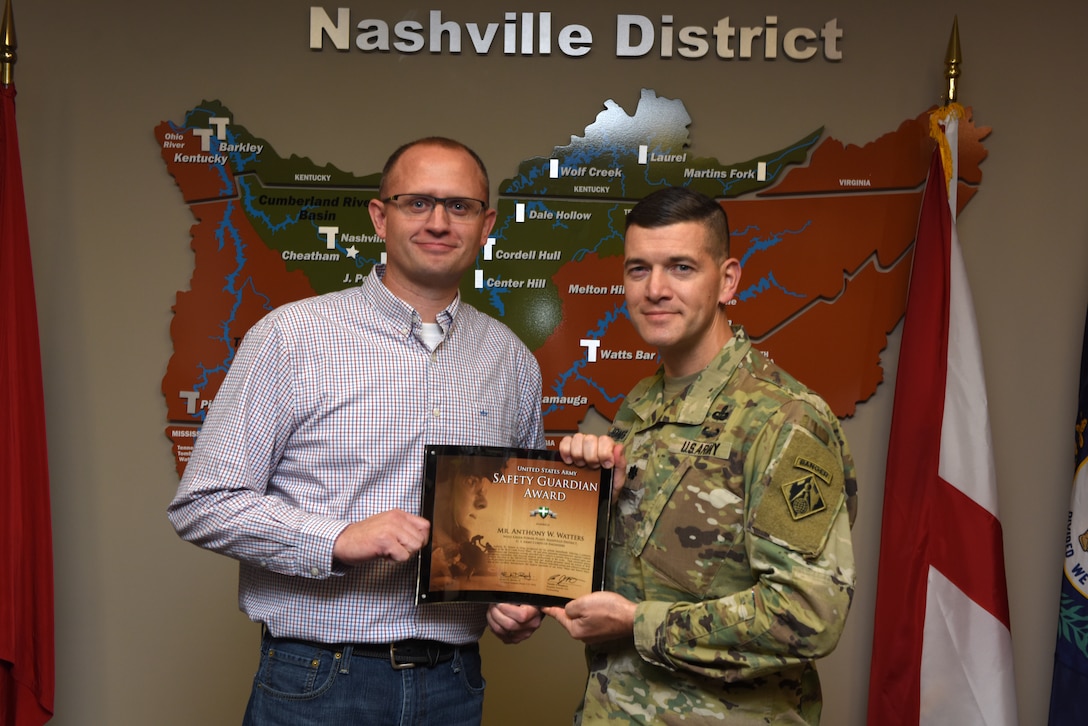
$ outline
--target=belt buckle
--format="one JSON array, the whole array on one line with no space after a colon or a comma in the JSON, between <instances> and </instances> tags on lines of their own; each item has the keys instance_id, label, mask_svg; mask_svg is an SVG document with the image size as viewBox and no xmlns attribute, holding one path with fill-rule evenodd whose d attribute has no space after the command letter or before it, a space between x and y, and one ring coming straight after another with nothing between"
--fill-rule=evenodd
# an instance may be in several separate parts
<instances>
[{"instance_id":1,"label":"belt buckle","mask_svg":"<svg viewBox=\"0 0 1088 726\"><path fill-rule=\"evenodd\" d=\"M396 644L391 642L389 646L389 656L391 667L395 670L411 669L416 667L416 664L411 662L403 663L399 663L396 661L395 654Z\"/></svg>"}]
</instances>

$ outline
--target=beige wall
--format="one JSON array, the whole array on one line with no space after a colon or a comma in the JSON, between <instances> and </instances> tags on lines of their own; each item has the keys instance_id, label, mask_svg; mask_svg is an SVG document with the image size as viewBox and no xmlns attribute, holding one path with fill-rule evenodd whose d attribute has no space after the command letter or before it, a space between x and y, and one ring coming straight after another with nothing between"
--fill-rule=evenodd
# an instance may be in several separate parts
<instances>
[{"instance_id":1,"label":"beige wall","mask_svg":"<svg viewBox=\"0 0 1088 726\"><path fill-rule=\"evenodd\" d=\"M280 150L359 172L377 170L394 143L433 132L458 137L480 150L497 180L582 131L609 98L631 111L643 86L687 104L697 154L735 160L795 139L819 126L843 141L864 144L938 101L952 12L958 12L965 59L961 97L993 131L982 190L961 218L960 228L984 352L1006 545L1021 723L1043 723L1049 690L1064 523L1071 477L1071 434L1082 325L1088 298L1088 147L1079 139L1086 119L1084 39L1088 5L1044 0L1009 9L986 0L909 2L765 0L757 4L676 0L667 6L681 24L711 25L721 16L777 14L782 25L815 25L835 16L844 32L842 63L631 59L614 58L609 30L618 12L660 15L662 5L648 0L534 4L600 33L587 58L368 55L307 50L309 4L298 2L90 2L14 0L19 42L18 109L44 358L55 534L58 725L233 724L241 718L256 653L257 630L236 610L234 563L180 542L165 521L164 509L176 485L159 386L172 348L168 329L175 292L187 286L194 259L188 246L191 217L160 160L152 129L208 97L223 100L242 123ZM840 649L823 664L827 724L864 723L885 453L899 332L884 355L889 382L846 423L861 477L862 506L855 534L860 576L854 610ZM584 671L579 649L550 624L528 644L510 649L487 639L488 724L563 724L577 699ZM344 0L357 17L398 18L435 8L483 23L520 4L492 2L405 4Z\"/></svg>"}]
</instances>

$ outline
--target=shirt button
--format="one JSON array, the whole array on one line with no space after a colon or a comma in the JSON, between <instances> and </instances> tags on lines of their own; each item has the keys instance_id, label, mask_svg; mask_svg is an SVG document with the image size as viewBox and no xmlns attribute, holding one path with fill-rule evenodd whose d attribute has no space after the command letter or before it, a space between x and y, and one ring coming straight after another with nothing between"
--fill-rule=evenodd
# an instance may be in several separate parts
<instances>
[{"instance_id":1,"label":"shirt button","mask_svg":"<svg viewBox=\"0 0 1088 726\"><path fill-rule=\"evenodd\" d=\"M433 416L437 418L440 417L440 409L434 407L433 412Z\"/></svg>"},{"instance_id":2,"label":"shirt button","mask_svg":"<svg viewBox=\"0 0 1088 726\"><path fill-rule=\"evenodd\" d=\"M315 566L311 568L310 573L313 577L317 577L320 576L321 572L319 568Z\"/></svg>"}]
</instances>

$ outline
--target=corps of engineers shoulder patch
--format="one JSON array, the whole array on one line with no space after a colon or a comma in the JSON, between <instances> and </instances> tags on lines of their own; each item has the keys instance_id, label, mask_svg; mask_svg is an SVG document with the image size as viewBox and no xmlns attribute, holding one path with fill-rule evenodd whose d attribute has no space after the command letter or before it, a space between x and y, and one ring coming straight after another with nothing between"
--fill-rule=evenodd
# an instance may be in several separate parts
<instances>
[{"instance_id":1,"label":"corps of engineers shoulder patch","mask_svg":"<svg viewBox=\"0 0 1088 726\"><path fill-rule=\"evenodd\" d=\"M821 465L803 456L797 456L793 464L795 469L800 469L808 473L798 479L783 484L782 489L790 513L794 520L798 520L826 509L826 503L822 495L820 487L820 479L827 485L831 483L833 474Z\"/></svg>"},{"instance_id":2,"label":"corps of engineers shoulder patch","mask_svg":"<svg viewBox=\"0 0 1088 726\"><path fill-rule=\"evenodd\" d=\"M788 510L795 521L825 510L826 504L821 494L817 477L812 474L807 474L801 478L783 484L781 488L786 500Z\"/></svg>"},{"instance_id":3,"label":"corps of engineers shoulder patch","mask_svg":"<svg viewBox=\"0 0 1088 726\"><path fill-rule=\"evenodd\" d=\"M753 522L754 533L780 543L805 555L816 555L821 551L845 495L842 465L834 453L810 432L802 427L793 427L790 437L775 463L770 485L758 505Z\"/></svg>"}]
</instances>

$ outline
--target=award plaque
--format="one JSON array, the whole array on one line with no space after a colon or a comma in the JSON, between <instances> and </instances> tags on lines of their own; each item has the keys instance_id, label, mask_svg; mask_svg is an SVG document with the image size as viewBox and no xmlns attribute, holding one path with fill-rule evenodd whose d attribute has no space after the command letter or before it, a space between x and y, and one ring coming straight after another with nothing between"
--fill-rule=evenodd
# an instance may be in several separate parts
<instances>
[{"instance_id":1,"label":"award plaque","mask_svg":"<svg viewBox=\"0 0 1088 726\"><path fill-rule=\"evenodd\" d=\"M431 522L431 539L420 551L417 604L463 601L524 603L536 605L562 605L572 599L603 588L605 558L613 471L564 464L557 451L479 446L430 446L425 447L425 468L421 514Z\"/></svg>"}]
</instances>

